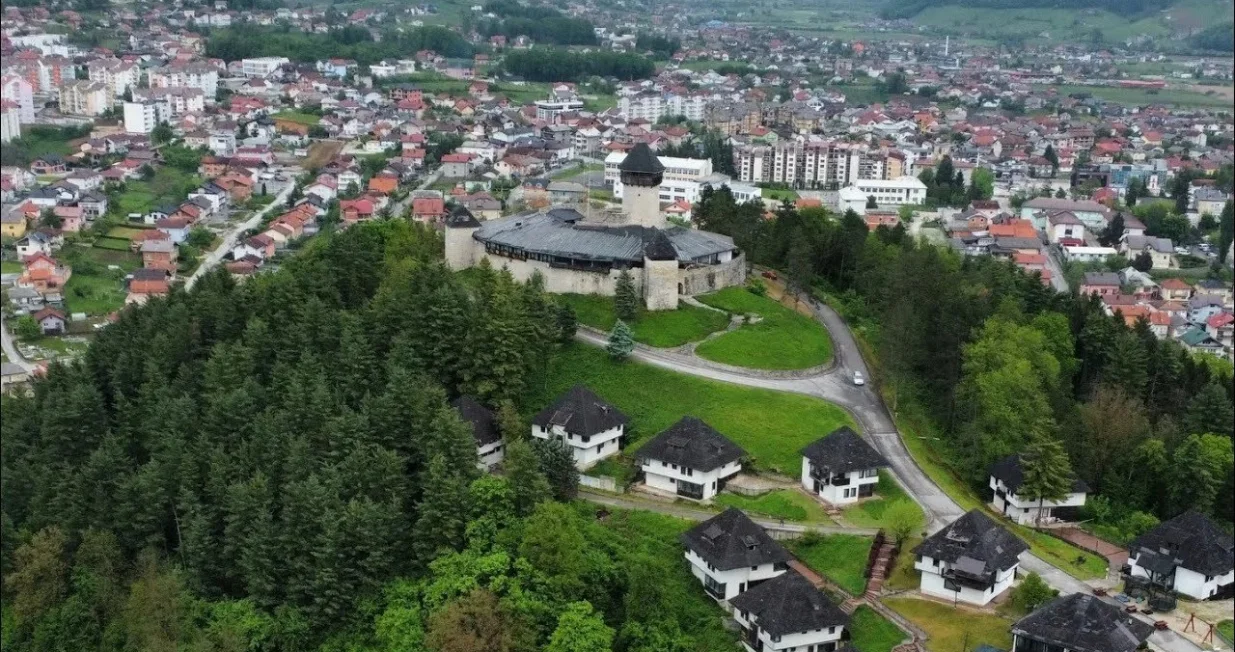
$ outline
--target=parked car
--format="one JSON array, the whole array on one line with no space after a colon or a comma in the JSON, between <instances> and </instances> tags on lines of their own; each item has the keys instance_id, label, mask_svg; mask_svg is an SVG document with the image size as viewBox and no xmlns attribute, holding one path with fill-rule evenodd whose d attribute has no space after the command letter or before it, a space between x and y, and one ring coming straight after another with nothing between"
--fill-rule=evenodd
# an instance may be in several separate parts
<instances>
[{"instance_id":1,"label":"parked car","mask_svg":"<svg viewBox=\"0 0 1235 652\"><path fill-rule=\"evenodd\" d=\"M854 385L861 386L865 384L865 379L863 374L859 371L854 371L853 374L852 381Z\"/></svg>"}]
</instances>

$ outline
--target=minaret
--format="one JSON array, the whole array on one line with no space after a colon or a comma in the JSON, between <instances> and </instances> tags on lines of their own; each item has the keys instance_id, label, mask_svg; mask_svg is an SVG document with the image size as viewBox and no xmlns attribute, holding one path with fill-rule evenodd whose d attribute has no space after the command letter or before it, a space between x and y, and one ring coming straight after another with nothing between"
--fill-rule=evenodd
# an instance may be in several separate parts
<instances>
[{"instance_id":1,"label":"minaret","mask_svg":"<svg viewBox=\"0 0 1235 652\"><path fill-rule=\"evenodd\" d=\"M659 188L663 179L664 166L652 152L646 143L638 143L627 155L619 167L621 181L623 185L623 209L628 223L663 229L666 225L666 221L660 209Z\"/></svg>"}]
</instances>

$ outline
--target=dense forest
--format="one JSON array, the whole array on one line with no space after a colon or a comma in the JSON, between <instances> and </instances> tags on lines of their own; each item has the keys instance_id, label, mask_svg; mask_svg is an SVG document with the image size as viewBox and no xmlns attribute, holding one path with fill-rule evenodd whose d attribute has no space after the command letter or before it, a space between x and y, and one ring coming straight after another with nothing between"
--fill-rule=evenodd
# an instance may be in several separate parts
<instances>
[{"instance_id":1,"label":"dense forest","mask_svg":"<svg viewBox=\"0 0 1235 652\"><path fill-rule=\"evenodd\" d=\"M1195 48L1222 52L1230 52L1235 51L1235 23L1230 21L1209 27L1188 40Z\"/></svg>"},{"instance_id":2,"label":"dense forest","mask_svg":"<svg viewBox=\"0 0 1235 652\"><path fill-rule=\"evenodd\" d=\"M653 76L656 67L651 60L637 54L603 51L582 53L550 48L533 48L535 49L510 51L503 58L502 66L507 73L527 80L544 82L575 81L594 76L605 77L615 77L622 80L632 80Z\"/></svg>"},{"instance_id":3,"label":"dense forest","mask_svg":"<svg viewBox=\"0 0 1235 652\"><path fill-rule=\"evenodd\" d=\"M705 192L695 215L701 227L731 235L752 261L781 268L796 287L826 293L878 350L881 379L892 407L919 428L940 432L938 451L977 492L985 485L987 465L1007 455L1056 442L1069 453L1071 469L1094 489L1090 516L1105 535L1123 541L1157 522L1194 507L1230 525L1235 506L1231 365L1190 354L1175 342L1158 340L1142 320L1129 329L1121 318L1107 317L1096 297L1060 294L1006 261L987 257L966 258L937 247L918 244L899 227L868 234L863 220L852 212L837 218L820 209L783 207L772 220L765 220L761 206L735 204L729 191Z\"/></svg>"},{"instance_id":4,"label":"dense forest","mask_svg":"<svg viewBox=\"0 0 1235 652\"><path fill-rule=\"evenodd\" d=\"M265 56L282 56L297 62L311 62L328 58L353 59L363 65L409 57L419 50L431 50L447 57L471 57L475 52L474 46L457 33L444 27L428 26L384 33L378 42L367 28L356 26L343 27L321 34L304 32L292 29L288 26L269 28L246 25L210 32L207 39L206 54L226 61Z\"/></svg>"},{"instance_id":5,"label":"dense forest","mask_svg":"<svg viewBox=\"0 0 1235 652\"><path fill-rule=\"evenodd\" d=\"M892 0L880 11L883 17L890 19L911 17L930 7L960 4L968 8L1022 9L1027 8L1096 9L1106 10L1121 15L1133 15L1148 11L1159 10L1172 3L1154 2L1150 0L970 0L961 4L955 0Z\"/></svg>"},{"instance_id":6,"label":"dense forest","mask_svg":"<svg viewBox=\"0 0 1235 652\"><path fill-rule=\"evenodd\" d=\"M475 29L484 36L502 35L509 39L524 36L537 43L561 45L595 45L597 40L592 23L584 19L572 18L551 7L523 5L503 0L486 3L484 11L497 17L496 19L478 21Z\"/></svg>"},{"instance_id":7,"label":"dense forest","mask_svg":"<svg viewBox=\"0 0 1235 652\"><path fill-rule=\"evenodd\" d=\"M523 285L484 266L464 276L443 269L440 235L400 220L362 225L316 240L278 271L238 285L223 271L205 277L195 288L126 312L98 336L81 362L52 368L29 397L4 397L2 406L3 650L82 650L520 652L703 652L733 645L714 610L680 561L677 522L656 515L619 512L600 522L588 507L568 503L577 483L570 453L546 443L529 444L521 415L544 406L520 405L526 388L574 331L573 312L556 306L536 282ZM508 445L505 478L479 475L473 434L447 402L465 392L496 408Z\"/></svg>"}]
</instances>

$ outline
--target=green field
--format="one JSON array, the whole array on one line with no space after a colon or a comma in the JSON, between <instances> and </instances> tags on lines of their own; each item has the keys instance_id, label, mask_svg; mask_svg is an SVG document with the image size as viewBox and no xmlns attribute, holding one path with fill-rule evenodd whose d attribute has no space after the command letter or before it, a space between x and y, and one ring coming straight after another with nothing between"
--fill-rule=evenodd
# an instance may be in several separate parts
<instances>
[{"instance_id":1,"label":"green field","mask_svg":"<svg viewBox=\"0 0 1235 652\"><path fill-rule=\"evenodd\" d=\"M1114 103L1136 106L1155 104L1172 105L1183 107L1224 107L1230 109L1232 102L1229 95L1224 95L1218 91L1208 94L1187 90L1169 88L1160 90L1097 86L1075 85L1052 85L1050 86L1034 86L1035 90L1042 91L1053 88L1061 96L1076 94L1085 94Z\"/></svg>"},{"instance_id":2,"label":"green field","mask_svg":"<svg viewBox=\"0 0 1235 652\"><path fill-rule=\"evenodd\" d=\"M861 605L853 612L849 627L852 637L851 641L855 649L864 652L889 652L909 637L895 624L867 605Z\"/></svg>"},{"instance_id":3,"label":"green field","mask_svg":"<svg viewBox=\"0 0 1235 652\"><path fill-rule=\"evenodd\" d=\"M147 231L146 229L124 226L117 226L109 230L106 234L107 238L131 240L139 236Z\"/></svg>"},{"instance_id":4,"label":"green field","mask_svg":"<svg viewBox=\"0 0 1235 652\"><path fill-rule=\"evenodd\" d=\"M843 518L845 522L858 527L870 527L879 528L886 527L884 516L888 508L894 504L905 502L913 505L915 511L921 514L921 509L913 499L909 497L888 471L882 469L879 473L879 482L876 489L876 499L866 500L844 509ZM925 516L921 522L925 525Z\"/></svg>"},{"instance_id":5,"label":"green field","mask_svg":"<svg viewBox=\"0 0 1235 652\"><path fill-rule=\"evenodd\" d=\"M765 199L771 199L779 201L786 200L793 201L797 199L798 195L795 191L787 189L767 188L761 188L761 197Z\"/></svg>"},{"instance_id":6,"label":"green field","mask_svg":"<svg viewBox=\"0 0 1235 652\"><path fill-rule=\"evenodd\" d=\"M886 588L893 591L910 590L918 588L920 584L920 579L918 571L914 569L914 565L916 557L912 551L921 542L921 538L911 537L903 543L897 557L892 571L887 577L884 584Z\"/></svg>"},{"instance_id":7,"label":"green field","mask_svg":"<svg viewBox=\"0 0 1235 652\"><path fill-rule=\"evenodd\" d=\"M123 191L112 195L111 199L115 208L111 211L125 217L131 213L145 214L156 208L164 206L174 206L183 202L187 195L201 184L201 180L198 176L190 174L169 166L161 166L149 181L129 181L125 183Z\"/></svg>"},{"instance_id":8,"label":"green field","mask_svg":"<svg viewBox=\"0 0 1235 652\"><path fill-rule=\"evenodd\" d=\"M20 274L24 271L21 262L5 260L0 262L0 273L7 274Z\"/></svg>"},{"instance_id":9,"label":"green field","mask_svg":"<svg viewBox=\"0 0 1235 652\"><path fill-rule=\"evenodd\" d=\"M66 310L70 313L85 313L91 315L102 315L116 310L123 306L126 295L122 281L124 275L123 271L105 270L95 274L74 273L66 285L64 293Z\"/></svg>"},{"instance_id":10,"label":"green field","mask_svg":"<svg viewBox=\"0 0 1235 652\"><path fill-rule=\"evenodd\" d=\"M566 180L575 178L586 173L603 171L604 167L603 164L585 164L583 165L577 165L553 175L553 178L557 180Z\"/></svg>"},{"instance_id":11,"label":"green field","mask_svg":"<svg viewBox=\"0 0 1235 652\"><path fill-rule=\"evenodd\" d=\"M972 650L983 643L1000 649L1010 649L1013 641L1009 630L1013 621L1000 616L968 609L960 610L937 602L914 598L896 597L884 599L884 604L926 631L929 636L929 649L936 652L948 652L966 649Z\"/></svg>"},{"instance_id":12,"label":"green field","mask_svg":"<svg viewBox=\"0 0 1235 652\"><path fill-rule=\"evenodd\" d=\"M866 584L865 569L873 539L869 537L853 535L833 534L835 535L809 536L787 542L789 549L810 568L826 577L851 594L860 595L864 592Z\"/></svg>"},{"instance_id":13,"label":"green field","mask_svg":"<svg viewBox=\"0 0 1235 652\"><path fill-rule=\"evenodd\" d=\"M808 396L748 388L676 373L633 361L613 362L602 349L581 344L574 344L555 356L544 376L544 383L532 389L525 404L535 411L550 403L575 384L584 384L632 418L632 431L626 453L636 450L640 442L662 431L684 416L695 416L705 421L751 454L757 469L796 475L801 463L798 451L808 443L842 425L853 425L850 417L837 406Z\"/></svg>"},{"instance_id":14,"label":"green field","mask_svg":"<svg viewBox=\"0 0 1235 652\"><path fill-rule=\"evenodd\" d=\"M112 237L107 237L100 237L95 240L94 247L115 251L129 251L132 242L128 239Z\"/></svg>"},{"instance_id":15,"label":"green field","mask_svg":"<svg viewBox=\"0 0 1235 652\"><path fill-rule=\"evenodd\" d=\"M321 116L312 114L294 111L282 111L272 115L271 119L280 119L302 125L307 126L312 126L320 124Z\"/></svg>"},{"instance_id":16,"label":"green field","mask_svg":"<svg viewBox=\"0 0 1235 652\"><path fill-rule=\"evenodd\" d=\"M734 287L698 297L702 303L733 313L761 315L762 320L753 324L745 324L737 330L725 333L698 346L695 352L703 358L726 364L759 369L778 370L804 369L824 364L832 357L831 344L825 329L816 321L781 305L772 299L757 295L743 288Z\"/></svg>"},{"instance_id":17,"label":"green field","mask_svg":"<svg viewBox=\"0 0 1235 652\"><path fill-rule=\"evenodd\" d=\"M680 305L678 309L671 311L639 311L636 321L630 324L636 341L656 347L667 348L674 347L702 339L711 333L723 329L729 322L728 315L696 306ZM575 310L578 320L582 324L605 331L611 330L616 322L613 297L593 295L565 294L557 296Z\"/></svg>"},{"instance_id":18,"label":"green field","mask_svg":"<svg viewBox=\"0 0 1235 652\"><path fill-rule=\"evenodd\" d=\"M1230 619L1219 622L1217 626L1217 631L1221 636L1225 638L1228 643L1235 643L1235 620L1228 620Z\"/></svg>"},{"instance_id":19,"label":"green field","mask_svg":"<svg viewBox=\"0 0 1235 652\"><path fill-rule=\"evenodd\" d=\"M790 489L781 489L757 496L749 496L726 492L718 494L714 500L715 504L726 507L735 507L752 514L789 521L820 523L832 523L832 521L818 502L800 492Z\"/></svg>"}]
</instances>

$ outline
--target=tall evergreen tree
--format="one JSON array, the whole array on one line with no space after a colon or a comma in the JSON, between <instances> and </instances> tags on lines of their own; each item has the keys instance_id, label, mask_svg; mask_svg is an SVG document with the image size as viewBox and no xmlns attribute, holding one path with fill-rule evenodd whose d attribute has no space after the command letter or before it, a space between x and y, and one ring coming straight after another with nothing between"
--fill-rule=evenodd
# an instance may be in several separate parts
<instances>
[{"instance_id":1,"label":"tall evergreen tree","mask_svg":"<svg viewBox=\"0 0 1235 652\"><path fill-rule=\"evenodd\" d=\"M506 448L504 464L516 513L522 517L532 513L537 505L550 498L550 485L540 467L540 463L530 444L520 439L509 443Z\"/></svg>"},{"instance_id":2,"label":"tall evergreen tree","mask_svg":"<svg viewBox=\"0 0 1235 652\"><path fill-rule=\"evenodd\" d=\"M1058 501L1064 499L1072 491L1073 475L1070 462L1061 442L1049 436L1039 436L1033 440L1020 458L1023 481L1017 493L1029 500L1036 500L1039 504L1038 512L1035 516L1035 523L1040 523L1043 508L1046 501Z\"/></svg>"},{"instance_id":3,"label":"tall evergreen tree","mask_svg":"<svg viewBox=\"0 0 1235 652\"><path fill-rule=\"evenodd\" d=\"M620 361L626 359L634 351L634 343L633 334L630 329L624 321L619 319L610 334L606 350L612 359Z\"/></svg>"},{"instance_id":4,"label":"tall evergreen tree","mask_svg":"<svg viewBox=\"0 0 1235 652\"><path fill-rule=\"evenodd\" d=\"M637 318L639 297L632 276L628 270L623 269L620 273L616 282L614 302L615 313L620 321L632 322Z\"/></svg>"}]
</instances>

